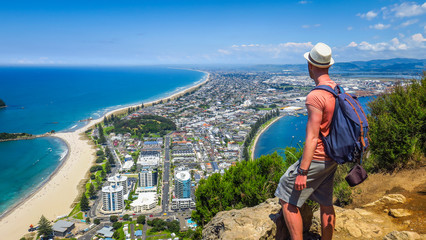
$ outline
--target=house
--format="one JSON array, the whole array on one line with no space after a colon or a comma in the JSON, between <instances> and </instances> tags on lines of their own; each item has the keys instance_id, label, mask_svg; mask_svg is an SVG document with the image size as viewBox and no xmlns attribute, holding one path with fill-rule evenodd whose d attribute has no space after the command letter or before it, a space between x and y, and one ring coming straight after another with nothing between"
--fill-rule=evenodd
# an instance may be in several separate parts
<instances>
[{"instance_id":1,"label":"house","mask_svg":"<svg viewBox=\"0 0 426 240\"><path fill-rule=\"evenodd\" d=\"M58 236L63 237L70 233L73 228L74 230L75 225L73 222L69 222L64 220L60 220L56 222L52 227L54 234L54 236Z\"/></svg>"},{"instance_id":2,"label":"house","mask_svg":"<svg viewBox=\"0 0 426 240\"><path fill-rule=\"evenodd\" d=\"M97 235L98 234L107 238L111 238L113 236L114 232L113 227L111 226L104 226L101 230L97 231Z\"/></svg>"}]
</instances>

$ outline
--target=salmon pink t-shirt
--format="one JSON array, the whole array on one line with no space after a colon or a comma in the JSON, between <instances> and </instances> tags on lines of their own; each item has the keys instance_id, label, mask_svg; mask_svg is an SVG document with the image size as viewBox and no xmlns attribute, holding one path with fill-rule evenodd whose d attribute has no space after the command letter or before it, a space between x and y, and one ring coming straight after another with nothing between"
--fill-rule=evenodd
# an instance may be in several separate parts
<instances>
[{"instance_id":1,"label":"salmon pink t-shirt","mask_svg":"<svg viewBox=\"0 0 426 240\"><path fill-rule=\"evenodd\" d=\"M323 136L327 136L329 134L329 130L335 106L335 99L332 93L322 90L316 90L310 92L307 97L305 104L314 107L323 112L322 120L320 126L320 132ZM324 145L320 137L319 137L318 141L313 157L314 160L321 160L325 161L332 160L325 153ZM319 83L319 85L327 85L334 89L336 83L330 80L331 81L324 81Z\"/></svg>"}]
</instances>

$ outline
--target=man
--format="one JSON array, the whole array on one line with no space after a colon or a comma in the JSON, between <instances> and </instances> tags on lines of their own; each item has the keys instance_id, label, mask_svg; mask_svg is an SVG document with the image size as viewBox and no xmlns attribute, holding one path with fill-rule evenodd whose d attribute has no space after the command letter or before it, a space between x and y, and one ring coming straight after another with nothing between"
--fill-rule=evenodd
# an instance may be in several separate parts
<instances>
[{"instance_id":1,"label":"man","mask_svg":"<svg viewBox=\"0 0 426 240\"><path fill-rule=\"evenodd\" d=\"M335 214L332 202L333 186L333 182L334 174L337 168L337 163L328 157L325 153L323 144L320 138L320 133L324 136L328 135L330 125L334 111L335 101L334 97L330 92L319 90L309 92L306 101L306 105L308 112L308 121L306 131L306 141L302 158L290 167L282 177L274 195L280 198L280 202L282 206L284 218L292 239L295 240L303 240L303 227L300 209L307 199L314 200L320 204L322 232L322 239L332 239L335 223ZM314 80L316 85L327 85L333 88L337 85L330 78L328 73L329 67L335 62L331 56L331 51L330 47L323 43L317 43L310 52L306 52L304 56L308 62L308 68L310 77Z\"/></svg>"}]
</instances>

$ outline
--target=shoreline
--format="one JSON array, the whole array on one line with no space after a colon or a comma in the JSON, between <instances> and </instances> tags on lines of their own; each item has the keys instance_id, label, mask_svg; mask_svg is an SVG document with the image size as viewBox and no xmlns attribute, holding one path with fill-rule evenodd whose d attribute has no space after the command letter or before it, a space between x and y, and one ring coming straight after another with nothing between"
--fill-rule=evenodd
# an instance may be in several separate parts
<instances>
[{"instance_id":1,"label":"shoreline","mask_svg":"<svg viewBox=\"0 0 426 240\"><path fill-rule=\"evenodd\" d=\"M256 146L261 135L271 126L280 119L285 116L284 114L277 117L272 121L266 125L261 129L261 131L256 133L256 136L253 142L253 144L250 149L251 154L250 156L251 160L254 160L254 154L256 147Z\"/></svg>"},{"instance_id":2,"label":"shoreline","mask_svg":"<svg viewBox=\"0 0 426 240\"><path fill-rule=\"evenodd\" d=\"M79 188L81 181L85 179L89 170L95 159L95 149L92 145L88 143L89 139L81 139L81 134L99 123L103 121L104 117L125 112L129 108L135 107L141 105L141 102L109 111L98 118L90 121L85 125L73 131L64 130L50 135L49 137L55 137L60 139L66 143L68 151L62 162L49 177L46 181L42 182L38 188L9 208L0 216L0 236L7 236L11 239L18 239L25 235L30 224L36 225L42 215L51 220L59 216L68 215L72 208L73 204L79 195ZM173 100L195 90L205 84L210 80L210 73L198 70L191 70L202 72L206 74L203 78L197 81L195 85L191 85L180 91L143 104L148 107L161 101Z\"/></svg>"}]
</instances>

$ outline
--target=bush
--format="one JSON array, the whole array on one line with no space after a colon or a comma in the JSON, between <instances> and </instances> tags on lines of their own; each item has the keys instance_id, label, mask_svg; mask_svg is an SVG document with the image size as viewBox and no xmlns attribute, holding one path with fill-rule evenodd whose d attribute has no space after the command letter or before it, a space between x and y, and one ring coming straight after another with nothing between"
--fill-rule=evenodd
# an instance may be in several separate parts
<instances>
[{"instance_id":1,"label":"bush","mask_svg":"<svg viewBox=\"0 0 426 240\"><path fill-rule=\"evenodd\" d=\"M412 81L410 85L403 86L398 84L390 94L382 95L368 104L370 111L368 118L370 129L369 133L370 137L371 157L365 164L369 171L386 170L391 171L395 169L406 167L410 162L415 163L419 161L425 156L426 147L426 76L420 81Z\"/></svg>"},{"instance_id":2,"label":"bush","mask_svg":"<svg viewBox=\"0 0 426 240\"><path fill-rule=\"evenodd\" d=\"M140 224L145 224L146 220L146 217L143 215L141 215L137 217L137 223Z\"/></svg>"},{"instance_id":3,"label":"bush","mask_svg":"<svg viewBox=\"0 0 426 240\"><path fill-rule=\"evenodd\" d=\"M113 223L118 221L118 216L114 215L110 216L110 221L113 222Z\"/></svg>"},{"instance_id":4,"label":"bush","mask_svg":"<svg viewBox=\"0 0 426 240\"><path fill-rule=\"evenodd\" d=\"M117 230L122 227L123 223L122 225L122 222L114 222L112 226L114 230Z\"/></svg>"},{"instance_id":5,"label":"bush","mask_svg":"<svg viewBox=\"0 0 426 240\"><path fill-rule=\"evenodd\" d=\"M123 217L124 222L125 221L128 221L130 218L131 217L127 214L126 213Z\"/></svg>"},{"instance_id":6,"label":"bush","mask_svg":"<svg viewBox=\"0 0 426 240\"><path fill-rule=\"evenodd\" d=\"M90 169L90 171L91 173L96 172L100 170L103 170L103 167L100 165L94 165L96 166L92 166Z\"/></svg>"},{"instance_id":7,"label":"bush","mask_svg":"<svg viewBox=\"0 0 426 240\"><path fill-rule=\"evenodd\" d=\"M93 223L97 225L101 224L100 223L100 219L96 218L97 219L94 219Z\"/></svg>"},{"instance_id":8,"label":"bush","mask_svg":"<svg viewBox=\"0 0 426 240\"><path fill-rule=\"evenodd\" d=\"M96 163L101 163L106 159L102 156L101 156L96 159Z\"/></svg>"},{"instance_id":9,"label":"bush","mask_svg":"<svg viewBox=\"0 0 426 240\"><path fill-rule=\"evenodd\" d=\"M104 154L105 153L101 150L98 150L96 153L97 156L103 156Z\"/></svg>"}]
</instances>

